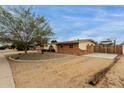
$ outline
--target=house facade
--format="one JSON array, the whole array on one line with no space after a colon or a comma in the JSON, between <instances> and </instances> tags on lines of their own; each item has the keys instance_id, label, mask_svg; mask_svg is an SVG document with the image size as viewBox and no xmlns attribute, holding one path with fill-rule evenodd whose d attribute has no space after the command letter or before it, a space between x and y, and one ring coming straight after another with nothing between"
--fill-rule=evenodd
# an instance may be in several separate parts
<instances>
[{"instance_id":1,"label":"house facade","mask_svg":"<svg viewBox=\"0 0 124 93\"><path fill-rule=\"evenodd\" d=\"M56 44L57 48L57 52L60 53L71 54L75 55L79 55L86 54L91 52L93 51L88 51L88 44L90 46L91 45L95 45L96 43L96 42L90 39L85 39L81 40L76 40L72 41L60 42Z\"/></svg>"}]
</instances>

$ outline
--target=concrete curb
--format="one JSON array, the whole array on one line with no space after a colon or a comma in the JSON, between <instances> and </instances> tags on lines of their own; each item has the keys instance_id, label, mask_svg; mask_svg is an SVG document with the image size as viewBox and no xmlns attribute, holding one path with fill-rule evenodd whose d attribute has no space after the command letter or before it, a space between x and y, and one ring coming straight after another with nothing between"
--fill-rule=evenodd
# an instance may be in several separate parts
<instances>
[{"instance_id":1,"label":"concrete curb","mask_svg":"<svg viewBox=\"0 0 124 93\"><path fill-rule=\"evenodd\" d=\"M69 58L68 57L56 58L44 60L17 60L9 56L8 58L13 61L18 62L34 62L32 63L37 62L46 62L44 61L48 62L46 61L52 61L65 58Z\"/></svg>"}]
</instances>

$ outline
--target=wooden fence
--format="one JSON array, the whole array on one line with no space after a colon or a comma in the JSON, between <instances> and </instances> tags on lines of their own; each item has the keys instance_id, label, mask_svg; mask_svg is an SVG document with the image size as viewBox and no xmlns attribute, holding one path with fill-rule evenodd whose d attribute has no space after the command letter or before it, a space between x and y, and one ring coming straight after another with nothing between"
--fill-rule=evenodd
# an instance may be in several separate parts
<instances>
[{"instance_id":1,"label":"wooden fence","mask_svg":"<svg viewBox=\"0 0 124 93\"><path fill-rule=\"evenodd\" d=\"M120 45L98 45L92 46L94 45L89 45L88 44L87 49L89 52L90 53L96 52L97 53L109 53L122 54L122 46Z\"/></svg>"}]
</instances>

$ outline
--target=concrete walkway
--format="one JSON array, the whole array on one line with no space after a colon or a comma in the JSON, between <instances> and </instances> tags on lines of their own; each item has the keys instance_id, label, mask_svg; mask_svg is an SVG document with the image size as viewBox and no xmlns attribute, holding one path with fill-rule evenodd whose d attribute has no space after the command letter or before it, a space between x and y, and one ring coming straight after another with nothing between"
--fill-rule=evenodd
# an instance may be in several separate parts
<instances>
[{"instance_id":1,"label":"concrete walkway","mask_svg":"<svg viewBox=\"0 0 124 93\"><path fill-rule=\"evenodd\" d=\"M11 70L8 62L2 53L0 53L0 88L14 88L15 87L14 80L13 79Z\"/></svg>"},{"instance_id":2,"label":"concrete walkway","mask_svg":"<svg viewBox=\"0 0 124 93\"><path fill-rule=\"evenodd\" d=\"M113 59L118 56L117 54L113 54L103 53L93 53L84 55L83 56L93 57L102 58Z\"/></svg>"}]
</instances>

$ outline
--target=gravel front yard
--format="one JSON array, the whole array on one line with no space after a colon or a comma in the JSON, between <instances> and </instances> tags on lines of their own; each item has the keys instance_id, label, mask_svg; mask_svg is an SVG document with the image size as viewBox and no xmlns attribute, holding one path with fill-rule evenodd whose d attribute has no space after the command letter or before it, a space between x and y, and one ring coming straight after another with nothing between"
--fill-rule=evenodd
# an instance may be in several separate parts
<instances>
[{"instance_id":1,"label":"gravel front yard","mask_svg":"<svg viewBox=\"0 0 124 93\"><path fill-rule=\"evenodd\" d=\"M16 83L16 87L51 87L49 88L58 87L63 87L67 88L72 87L79 87L77 88L84 87L93 87L89 85L88 82L93 76L95 73L111 64L112 60L104 59L100 58L82 57L78 56L74 56L66 55L66 58L60 59L55 60L57 61L52 61L37 63L18 62L14 62L9 60L10 65L12 69L14 79Z\"/></svg>"}]
</instances>

